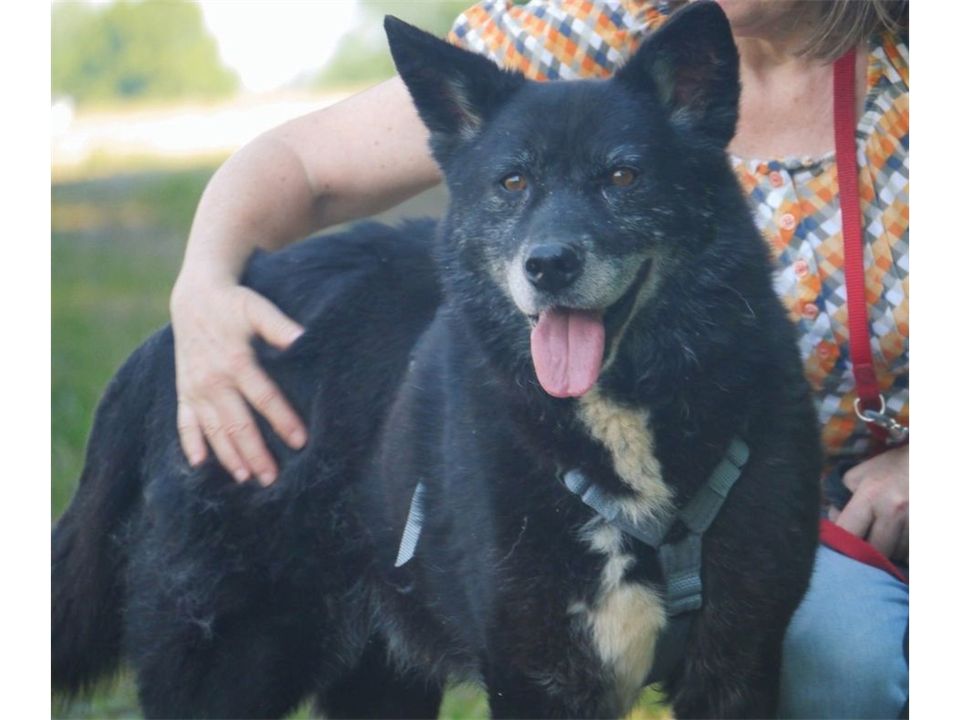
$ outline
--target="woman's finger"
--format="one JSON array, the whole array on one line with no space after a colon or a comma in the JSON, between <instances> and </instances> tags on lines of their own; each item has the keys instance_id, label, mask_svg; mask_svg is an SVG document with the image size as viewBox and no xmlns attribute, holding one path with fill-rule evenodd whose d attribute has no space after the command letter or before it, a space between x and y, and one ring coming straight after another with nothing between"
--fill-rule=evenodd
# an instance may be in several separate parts
<instances>
[{"instance_id":1,"label":"woman's finger","mask_svg":"<svg viewBox=\"0 0 960 720\"><path fill-rule=\"evenodd\" d=\"M223 424L223 434L228 438L231 445L239 455L245 467L256 476L262 485L273 484L277 475L277 467L268 449L248 407L242 398L235 391L221 393L213 399L212 404L216 407L216 411Z\"/></svg>"},{"instance_id":2,"label":"woman's finger","mask_svg":"<svg viewBox=\"0 0 960 720\"><path fill-rule=\"evenodd\" d=\"M270 344L282 350L287 348L303 334L305 329L282 312L272 303L262 296L253 292L247 292L244 297L244 308L247 319L257 334Z\"/></svg>"},{"instance_id":3,"label":"woman's finger","mask_svg":"<svg viewBox=\"0 0 960 720\"><path fill-rule=\"evenodd\" d=\"M182 401L178 403L177 428L182 448L189 463L194 467L199 465L207 458L207 450L199 420L196 414L188 404Z\"/></svg>"},{"instance_id":4,"label":"woman's finger","mask_svg":"<svg viewBox=\"0 0 960 720\"><path fill-rule=\"evenodd\" d=\"M895 557L897 548L900 543L904 528L904 518L893 515L881 515L877 516L872 525L866 538L868 542L889 559Z\"/></svg>"},{"instance_id":5,"label":"woman's finger","mask_svg":"<svg viewBox=\"0 0 960 720\"><path fill-rule=\"evenodd\" d=\"M866 464L870 461L866 461L865 463L861 463L854 466L845 473L842 478L843 483L851 492L855 492L866 476L866 472L869 466Z\"/></svg>"},{"instance_id":6,"label":"woman's finger","mask_svg":"<svg viewBox=\"0 0 960 720\"><path fill-rule=\"evenodd\" d=\"M303 448L307 438L306 431L299 417L289 404L278 387L256 363L252 361L238 373L238 386L244 397L269 423L288 445L296 449Z\"/></svg>"},{"instance_id":7,"label":"woman's finger","mask_svg":"<svg viewBox=\"0 0 960 720\"><path fill-rule=\"evenodd\" d=\"M874 519L874 513L870 499L863 492L857 493L855 492L836 520L836 524L858 537L866 538Z\"/></svg>"},{"instance_id":8,"label":"woman's finger","mask_svg":"<svg viewBox=\"0 0 960 720\"><path fill-rule=\"evenodd\" d=\"M205 403L198 408L198 414L203 432L219 462L238 482L246 482L251 476L250 470L245 465L227 432L225 423L221 421L216 408L209 403Z\"/></svg>"}]
</instances>

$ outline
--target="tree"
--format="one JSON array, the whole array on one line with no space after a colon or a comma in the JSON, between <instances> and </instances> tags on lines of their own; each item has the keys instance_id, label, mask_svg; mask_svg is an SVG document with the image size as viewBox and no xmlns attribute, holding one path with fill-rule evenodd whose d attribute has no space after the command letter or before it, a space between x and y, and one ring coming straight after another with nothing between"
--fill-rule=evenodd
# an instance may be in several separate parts
<instances>
[{"instance_id":1,"label":"tree","mask_svg":"<svg viewBox=\"0 0 960 720\"><path fill-rule=\"evenodd\" d=\"M394 15L409 23L443 37L450 29L456 17L472 4L470 0L432 0L428 2L411 2L407 0L359 0L362 19L361 27L345 36L340 42L333 58L317 76L317 84L324 87L369 84L385 80L395 72L382 26L383 17L388 14Z\"/></svg>"},{"instance_id":2,"label":"tree","mask_svg":"<svg viewBox=\"0 0 960 720\"><path fill-rule=\"evenodd\" d=\"M58 2L52 8L52 88L54 95L70 95L78 104L116 100L201 98L225 96L237 90L238 77L221 64L215 40L206 31L199 6L186 0L144 0L140 2L123 1L99 7L70 2Z\"/></svg>"}]
</instances>

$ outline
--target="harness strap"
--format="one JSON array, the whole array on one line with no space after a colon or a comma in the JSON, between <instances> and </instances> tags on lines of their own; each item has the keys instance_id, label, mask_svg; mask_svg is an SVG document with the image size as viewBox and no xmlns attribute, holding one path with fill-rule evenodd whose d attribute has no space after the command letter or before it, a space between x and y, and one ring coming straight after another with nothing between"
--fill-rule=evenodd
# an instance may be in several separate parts
<instances>
[{"instance_id":1,"label":"harness strap","mask_svg":"<svg viewBox=\"0 0 960 720\"><path fill-rule=\"evenodd\" d=\"M562 479L565 486L568 490L579 497L581 501L610 523L622 531L655 549L661 545L674 520L672 516L646 517L644 524L638 524L628 519L622 511L618 499L590 481L579 469L573 469L563 474Z\"/></svg>"},{"instance_id":2,"label":"harness strap","mask_svg":"<svg viewBox=\"0 0 960 720\"><path fill-rule=\"evenodd\" d=\"M645 517L638 521L629 517L621 510L618 500L599 486L591 483L580 470L567 471L563 476L564 485L585 504L614 526L655 550L665 583L664 599L668 615L672 617L698 609L702 606L702 535L709 528L741 473L749 457L749 449L742 439L735 436L721 459L705 483L682 509L675 513ZM667 533L678 518L689 531L681 538L669 543L664 542Z\"/></svg>"},{"instance_id":3,"label":"harness strap","mask_svg":"<svg viewBox=\"0 0 960 720\"><path fill-rule=\"evenodd\" d=\"M425 517L424 501L425 489L423 482L418 482L414 491L400 543L394 567L401 567L411 560L414 555L422 530Z\"/></svg>"},{"instance_id":4,"label":"harness strap","mask_svg":"<svg viewBox=\"0 0 960 720\"><path fill-rule=\"evenodd\" d=\"M617 498L592 482L577 468L561 475L564 486L601 517L625 533L655 550L665 585L664 600L669 622L657 641L654 662L647 679L647 684L664 680L682 656L692 622L692 613L702 607L702 536L712 524L730 491L740 476L749 456L749 448L739 436L734 436L724 455L705 482L683 508L677 512L635 520L624 513ZM422 529L425 516L424 502L425 486L419 481L414 491L394 567L401 567L413 558ZM678 519L688 530L680 539L667 543L665 538Z\"/></svg>"},{"instance_id":5,"label":"harness strap","mask_svg":"<svg viewBox=\"0 0 960 720\"><path fill-rule=\"evenodd\" d=\"M578 470L569 471L563 475L563 484L583 502L611 524L655 550L665 584L664 600L669 622L657 640L653 664L644 684L651 684L665 680L683 657L693 620L693 612L702 607L702 535L710 527L749 458L749 447L739 436L735 436L706 482L679 511L663 516L646 518L640 523L629 520L621 510L617 500L603 489L592 483ZM664 542L667 533L679 518L687 530L683 537L669 543Z\"/></svg>"},{"instance_id":6,"label":"harness strap","mask_svg":"<svg viewBox=\"0 0 960 720\"><path fill-rule=\"evenodd\" d=\"M749 448L740 437L736 436L731 441L724 456L716 466L705 484L679 512L679 516L691 531L702 534L709 528L731 489L740 476L743 468L749 458Z\"/></svg>"}]
</instances>

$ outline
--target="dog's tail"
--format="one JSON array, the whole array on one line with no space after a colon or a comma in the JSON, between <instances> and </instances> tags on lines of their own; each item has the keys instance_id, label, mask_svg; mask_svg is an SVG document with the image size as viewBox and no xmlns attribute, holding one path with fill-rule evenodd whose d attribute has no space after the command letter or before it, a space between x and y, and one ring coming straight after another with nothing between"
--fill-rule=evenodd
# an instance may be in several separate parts
<instances>
[{"instance_id":1,"label":"dog's tail","mask_svg":"<svg viewBox=\"0 0 960 720\"><path fill-rule=\"evenodd\" d=\"M141 496L139 460L142 454L144 434L138 420L144 418L149 396L144 375L149 375L144 347L131 357L109 385L98 408L88 443L85 463L74 498L52 531L52 684L55 691L71 696L88 689L101 677L116 669L119 661L121 636L120 613L126 555L117 535Z\"/></svg>"}]
</instances>

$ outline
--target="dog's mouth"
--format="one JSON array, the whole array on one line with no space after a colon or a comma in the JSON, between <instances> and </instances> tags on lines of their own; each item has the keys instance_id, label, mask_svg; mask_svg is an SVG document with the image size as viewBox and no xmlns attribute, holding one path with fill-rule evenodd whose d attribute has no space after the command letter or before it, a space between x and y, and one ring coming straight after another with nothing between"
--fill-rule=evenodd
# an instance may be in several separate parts
<instances>
[{"instance_id":1,"label":"dog's mouth","mask_svg":"<svg viewBox=\"0 0 960 720\"><path fill-rule=\"evenodd\" d=\"M531 333L531 352L538 381L548 394L557 398L580 397L588 392L596 382L602 370L605 352L613 350L634 312L640 290L650 274L652 258L644 261L627 290L611 305L602 309L549 307L532 319L534 323Z\"/></svg>"}]
</instances>

